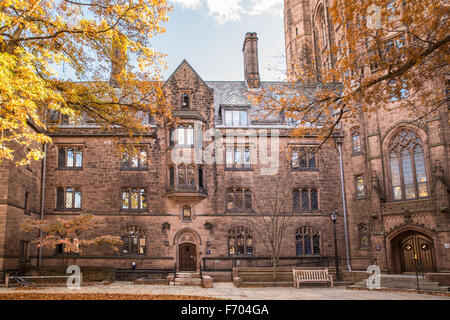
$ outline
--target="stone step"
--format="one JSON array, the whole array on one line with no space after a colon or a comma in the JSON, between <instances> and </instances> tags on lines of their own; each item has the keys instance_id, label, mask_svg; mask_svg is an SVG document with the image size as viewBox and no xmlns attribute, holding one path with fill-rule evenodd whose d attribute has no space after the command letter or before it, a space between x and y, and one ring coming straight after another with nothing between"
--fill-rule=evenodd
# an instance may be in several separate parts
<instances>
[{"instance_id":1,"label":"stone step","mask_svg":"<svg viewBox=\"0 0 450 320\"><path fill-rule=\"evenodd\" d=\"M193 279L185 279L181 278L179 279L175 279L175 283L174 281L170 281L169 285L176 286L201 286L201 279L197 278Z\"/></svg>"},{"instance_id":2,"label":"stone step","mask_svg":"<svg viewBox=\"0 0 450 320\"><path fill-rule=\"evenodd\" d=\"M200 278L200 274L198 273L176 273L176 278Z\"/></svg>"}]
</instances>

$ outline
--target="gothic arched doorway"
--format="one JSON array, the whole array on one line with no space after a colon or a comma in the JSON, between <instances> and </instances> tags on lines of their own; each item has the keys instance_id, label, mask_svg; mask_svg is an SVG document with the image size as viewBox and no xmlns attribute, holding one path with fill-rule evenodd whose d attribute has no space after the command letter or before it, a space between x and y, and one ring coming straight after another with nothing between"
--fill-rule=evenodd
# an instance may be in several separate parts
<instances>
[{"instance_id":1,"label":"gothic arched doorway","mask_svg":"<svg viewBox=\"0 0 450 320\"><path fill-rule=\"evenodd\" d=\"M426 235L417 231L407 231L400 234L394 238L392 244L394 259L397 263L397 270L401 272L416 272L417 269L420 272L433 272L436 270L435 263L435 254L433 240Z\"/></svg>"},{"instance_id":2,"label":"gothic arched doorway","mask_svg":"<svg viewBox=\"0 0 450 320\"><path fill-rule=\"evenodd\" d=\"M196 271L196 245L191 243L184 243L179 245L179 271Z\"/></svg>"}]
</instances>

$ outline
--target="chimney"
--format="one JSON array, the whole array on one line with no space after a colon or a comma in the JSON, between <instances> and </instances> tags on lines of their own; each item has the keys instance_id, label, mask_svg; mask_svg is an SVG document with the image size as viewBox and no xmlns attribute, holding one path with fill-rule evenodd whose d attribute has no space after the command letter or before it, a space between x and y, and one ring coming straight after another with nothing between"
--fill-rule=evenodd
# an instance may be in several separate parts
<instances>
[{"instance_id":1,"label":"chimney","mask_svg":"<svg viewBox=\"0 0 450 320\"><path fill-rule=\"evenodd\" d=\"M119 79L121 73L126 73L127 53L126 44L121 44L120 41L113 39L112 49L111 56L111 68L110 81L110 85L115 88L119 87L119 83L118 79Z\"/></svg>"},{"instance_id":2,"label":"chimney","mask_svg":"<svg viewBox=\"0 0 450 320\"><path fill-rule=\"evenodd\" d=\"M260 79L258 61L258 49L257 44L258 40L257 35L254 31L254 33L248 32L246 34L243 46L244 68L244 74L246 83L247 81L247 86L254 89L260 87Z\"/></svg>"}]
</instances>

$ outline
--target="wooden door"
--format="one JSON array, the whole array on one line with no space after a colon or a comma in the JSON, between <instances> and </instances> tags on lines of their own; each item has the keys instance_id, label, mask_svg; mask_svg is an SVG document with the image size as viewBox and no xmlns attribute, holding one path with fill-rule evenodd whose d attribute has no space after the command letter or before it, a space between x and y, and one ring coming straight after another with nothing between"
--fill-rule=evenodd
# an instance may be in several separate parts
<instances>
[{"instance_id":1,"label":"wooden door","mask_svg":"<svg viewBox=\"0 0 450 320\"><path fill-rule=\"evenodd\" d=\"M179 247L179 271L196 271L196 246L193 244L181 244Z\"/></svg>"},{"instance_id":2,"label":"wooden door","mask_svg":"<svg viewBox=\"0 0 450 320\"><path fill-rule=\"evenodd\" d=\"M400 242L400 248L402 264L402 272L417 272L418 264L420 260L419 272L435 272L434 250L433 243L431 239L423 235L417 233L408 236Z\"/></svg>"}]
</instances>

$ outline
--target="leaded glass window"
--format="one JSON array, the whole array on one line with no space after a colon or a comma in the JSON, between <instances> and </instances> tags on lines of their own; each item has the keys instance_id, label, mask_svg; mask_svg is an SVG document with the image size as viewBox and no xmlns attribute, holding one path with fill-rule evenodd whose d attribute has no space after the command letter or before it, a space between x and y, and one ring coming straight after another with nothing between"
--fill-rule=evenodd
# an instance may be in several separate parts
<instances>
[{"instance_id":1,"label":"leaded glass window","mask_svg":"<svg viewBox=\"0 0 450 320\"><path fill-rule=\"evenodd\" d=\"M136 226L130 226L122 230L122 254L127 255L146 255L146 237L143 228Z\"/></svg>"},{"instance_id":2,"label":"leaded glass window","mask_svg":"<svg viewBox=\"0 0 450 320\"><path fill-rule=\"evenodd\" d=\"M369 234L367 224L363 223L362 223L358 225L359 239L359 243L360 249L367 249L369 246Z\"/></svg>"},{"instance_id":3,"label":"leaded glass window","mask_svg":"<svg viewBox=\"0 0 450 320\"><path fill-rule=\"evenodd\" d=\"M58 152L58 168L82 168L83 156L83 152L81 148L82 147L59 147Z\"/></svg>"},{"instance_id":4,"label":"leaded glass window","mask_svg":"<svg viewBox=\"0 0 450 320\"><path fill-rule=\"evenodd\" d=\"M294 189L292 194L293 196L292 201L293 199L293 211L315 211L319 210L319 197L317 189Z\"/></svg>"},{"instance_id":5,"label":"leaded glass window","mask_svg":"<svg viewBox=\"0 0 450 320\"><path fill-rule=\"evenodd\" d=\"M250 170L251 168L251 154L249 146L236 146L232 147L227 147L225 151L226 162L226 169Z\"/></svg>"},{"instance_id":6,"label":"leaded glass window","mask_svg":"<svg viewBox=\"0 0 450 320\"><path fill-rule=\"evenodd\" d=\"M143 188L126 188L122 190L122 203L121 208L125 210L143 210L147 208L146 199L146 190Z\"/></svg>"},{"instance_id":7,"label":"leaded glass window","mask_svg":"<svg viewBox=\"0 0 450 320\"><path fill-rule=\"evenodd\" d=\"M309 227L304 226L296 230L296 256L311 255L320 255L320 235L316 229Z\"/></svg>"},{"instance_id":8,"label":"leaded glass window","mask_svg":"<svg viewBox=\"0 0 450 320\"><path fill-rule=\"evenodd\" d=\"M291 165L292 169L301 170L315 169L317 168L316 161L316 156L315 152L313 148L293 148L291 152Z\"/></svg>"},{"instance_id":9,"label":"leaded glass window","mask_svg":"<svg viewBox=\"0 0 450 320\"><path fill-rule=\"evenodd\" d=\"M226 201L227 211L248 211L252 210L252 193L251 189L233 188L228 188L226 194Z\"/></svg>"},{"instance_id":10,"label":"leaded glass window","mask_svg":"<svg viewBox=\"0 0 450 320\"><path fill-rule=\"evenodd\" d=\"M392 192L394 200L412 200L429 196L428 189L423 144L420 138L413 132L404 129L395 136L390 145L390 159L389 159L391 175Z\"/></svg>"},{"instance_id":11,"label":"leaded glass window","mask_svg":"<svg viewBox=\"0 0 450 320\"><path fill-rule=\"evenodd\" d=\"M69 187L70 188L58 188L57 191L56 207L59 209L81 209L81 205L82 199L81 190L77 188L73 188Z\"/></svg>"},{"instance_id":12,"label":"leaded glass window","mask_svg":"<svg viewBox=\"0 0 450 320\"><path fill-rule=\"evenodd\" d=\"M365 191L364 176L362 175L355 177L356 187L356 197L364 197L365 195Z\"/></svg>"},{"instance_id":13,"label":"leaded glass window","mask_svg":"<svg viewBox=\"0 0 450 320\"><path fill-rule=\"evenodd\" d=\"M229 255L253 255L253 238L247 227L240 226L234 228L229 231L228 238L228 249Z\"/></svg>"}]
</instances>

